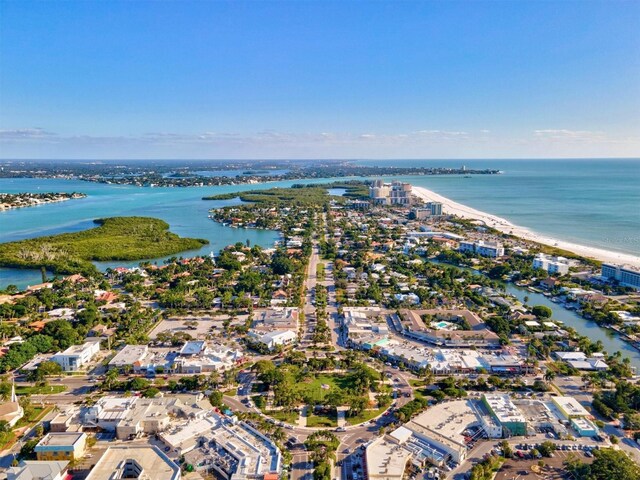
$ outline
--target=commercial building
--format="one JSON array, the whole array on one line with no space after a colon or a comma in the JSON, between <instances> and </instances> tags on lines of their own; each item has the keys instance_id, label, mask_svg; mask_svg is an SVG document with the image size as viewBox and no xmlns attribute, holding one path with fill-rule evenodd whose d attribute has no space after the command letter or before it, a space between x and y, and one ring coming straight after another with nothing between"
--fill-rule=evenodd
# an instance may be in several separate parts
<instances>
[{"instance_id":1,"label":"commercial building","mask_svg":"<svg viewBox=\"0 0 640 480\"><path fill-rule=\"evenodd\" d=\"M609 368L607 363L605 362L601 353L594 353L591 357L587 357L584 352L555 352L554 355L560 360L565 362L572 367L579 370L590 371L604 371Z\"/></svg>"},{"instance_id":2,"label":"commercial building","mask_svg":"<svg viewBox=\"0 0 640 480\"><path fill-rule=\"evenodd\" d=\"M197 374L216 371L222 371L232 368L246 360L243 351L233 349L222 345L213 346L209 346L204 342L187 342L173 362L172 370L185 374ZM189 344L196 344L191 347ZM198 345L201 343L205 345Z\"/></svg>"},{"instance_id":3,"label":"commercial building","mask_svg":"<svg viewBox=\"0 0 640 480\"><path fill-rule=\"evenodd\" d=\"M385 435L374 440L371 444L367 446L364 457L364 461L368 480L403 480L407 468L413 456L413 452L404 447L396 438L390 435Z\"/></svg>"},{"instance_id":4,"label":"commercial building","mask_svg":"<svg viewBox=\"0 0 640 480\"><path fill-rule=\"evenodd\" d=\"M255 342L262 344L272 351L279 346L287 346L296 343L298 339L298 328L299 312L298 308L290 307L276 307L263 311L259 311L255 313L256 316L251 328L248 333L248 338Z\"/></svg>"},{"instance_id":5,"label":"commercial building","mask_svg":"<svg viewBox=\"0 0 640 480\"><path fill-rule=\"evenodd\" d=\"M161 369L167 372L173 372L187 374L197 374L216 371L221 371L229 369L244 361L245 356L242 351L230 348L223 345L201 341L187 341L179 351L152 351L145 345L129 345L120 350L109 363L109 368L117 368L121 370L128 367L135 372L154 373Z\"/></svg>"},{"instance_id":6,"label":"commercial building","mask_svg":"<svg viewBox=\"0 0 640 480\"><path fill-rule=\"evenodd\" d=\"M495 394L489 395L485 394L482 398L482 402L489 412L502 428L503 432L503 436L507 437L527 434L527 423L525 418L515 404L511 400L508 394Z\"/></svg>"},{"instance_id":7,"label":"commercial building","mask_svg":"<svg viewBox=\"0 0 640 480\"><path fill-rule=\"evenodd\" d=\"M192 420L176 425L159 435L162 442L175 453L185 457L186 462L196 466L197 470L213 473L216 477L228 480L261 480L271 475L279 475L282 470L282 462L281 453L273 441L246 423L237 421L234 417L227 417L213 413L199 419Z\"/></svg>"},{"instance_id":8,"label":"commercial building","mask_svg":"<svg viewBox=\"0 0 640 480\"><path fill-rule=\"evenodd\" d=\"M410 465L421 470L428 463L438 466L444 465L450 462L461 463L466 459L468 443L484 432L497 439L502 433L487 412L483 413L480 404L470 400L457 400L436 405L390 433L373 441L367 446L365 454L365 465L368 478L382 480L401 480ZM496 427L485 432L484 425L492 426Z\"/></svg>"},{"instance_id":9,"label":"commercial building","mask_svg":"<svg viewBox=\"0 0 640 480\"><path fill-rule=\"evenodd\" d=\"M617 265L605 263L602 266L602 276L610 280L614 280L620 284L620 285L640 289L640 269L637 268L630 265Z\"/></svg>"},{"instance_id":10,"label":"commercial building","mask_svg":"<svg viewBox=\"0 0 640 480\"><path fill-rule=\"evenodd\" d=\"M461 241L458 248L460 252L468 252L477 253L478 255L495 258L504 256L504 248L501 242L488 242L481 240L476 242L468 241Z\"/></svg>"},{"instance_id":11,"label":"commercial building","mask_svg":"<svg viewBox=\"0 0 640 480\"><path fill-rule=\"evenodd\" d=\"M563 415L564 417L568 419L586 417L590 417L591 415L575 398L567 396L556 396L551 399L555 405Z\"/></svg>"},{"instance_id":12,"label":"commercial building","mask_svg":"<svg viewBox=\"0 0 640 480\"><path fill-rule=\"evenodd\" d=\"M139 479L144 480L180 480L181 476L180 467L177 465L158 448L154 446L124 446L120 447L109 447L89 473L85 480Z\"/></svg>"},{"instance_id":13,"label":"commercial building","mask_svg":"<svg viewBox=\"0 0 640 480\"><path fill-rule=\"evenodd\" d=\"M207 405L202 395L184 395L149 399L137 397L121 397L109 396L101 398L93 405L85 409L81 415L84 426L90 428L97 428L115 433L118 439L132 439L144 433L156 434L165 430L169 427L173 415L186 419L195 419L204 417L208 411Z\"/></svg>"},{"instance_id":14,"label":"commercial building","mask_svg":"<svg viewBox=\"0 0 640 480\"><path fill-rule=\"evenodd\" d=\"M89 363L100 350L100 342L98 338L94 341L88 341L80 345L73 345L64 351L56 353L51 359L53 361L59 364L65 372L71 372L80 370L81 367Z\"/></svg>"},{"instance_id":15,"label":"commercial building","mask_svg":"<svg viewBox=\"0 0 640 480\"><path fill-rule=\"evenodd\" d=\"M34 448L37 460L44 460L49 461L60 460L71 461L83 457L85 453L87 435L84 433L68 433L49 433L42 438Z\"/></svg>"},{"instance_id":16,"label":"commercial building","mask_svg":"<svg viewBox=\"0 0 640 480\"><path fill-rule=\"evenodd\" d=\"M248 336L251 340L264 345L270 350L273 350L279 346L287 346L296 343L298 339L297 333L290 330L282 331L262 332L253 330L249 330Z\"/></svg>"},{"instance_id":17,"label":"commercial building","mask_svg":"<svg viewBox=\"0 0 640 480\"><path fill-rule=\"evenodd\" d=\"M558 396L551 399L554 406L560 414L562 419L571 425L580 436L591 437L598 435L598 429L594 423L590 420L592 416L575 398L567 396Z\"/></svg>"},{"instance_id":18,"label":"commercial building","mask_svg":"<svg viewBox=\"0 0 640 480\"><path fill-rule=\"evenodd\" d=\"M564 275L569 272L570 262L568 259L558 256L556 257L540 253L534 257L532 264L533 268L545 270L550 274L556 274Z\"/></svg>"},{"instance_id":19,"label":"commercial building","mask_svg":"<svg viewBox=\"0 0 640 480\"><path fill-rule=\"evenodd\" d=\"M109 368L115 368L122 369L128 367L132 367L136 365L141 365L142 363L149 354L149 349L147 345L125 345L111 360L108 365Z\"/></svg>"},{"instance_id":20,"label":"commercial building","mask_svg":"<svg viewBox=\"0 0 640 480\"><path fill-rule=\"evenodd\" d=\"M401 332L405 336L440 346L453 348L478 347L500 347L500 340L498 335L488 329L482 320L472 312L465 310L411 310L405 309L400 312L401 320ZM434 328L427 327L422 319L422 315L429 315L441 321L432 324ZM471 330L461 330L450 321L467 323Z\"/></svg>"},{"instance_id":21,"label":"commercial building","mask_svg":"<svg viewBox=\"0 0 640 480\"><path fill-rule=\"evenodd\" d=\"M27 461L23 460L18 465L7 470L7 480L65 480L67 477L67 471L68 461Z\"/></svg>"}]
</instances>

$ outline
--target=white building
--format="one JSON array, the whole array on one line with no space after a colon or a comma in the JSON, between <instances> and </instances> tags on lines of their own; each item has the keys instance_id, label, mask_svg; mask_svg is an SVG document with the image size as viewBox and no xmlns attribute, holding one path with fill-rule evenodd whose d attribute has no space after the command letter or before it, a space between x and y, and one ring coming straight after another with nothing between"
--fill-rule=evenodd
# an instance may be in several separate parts
<instances>
[{"instance_id":1,"label":"white building","mask_svg":"<svg viewBox=\"0 0 640 480\"><path fill-rule=\"evenodd\" d=\"M389 183L385 183L381 180L375 180L370 187L370 197L376 204L389 205L411 205L412 201L412 184L396 181Z\"/></svg>"},{"instance_id":2,"label":"white building","mask_svg":"<svg viewBox=\"0 0 640 480\"><path fill-rule=\"evenodd\" d=\"M265 345L269 350L273 350L278 346L285 346L293 344L297 341L298 338L297 333L291 330L265 332L254 330L249 330L249 338L254 341Z\"/></svg>"},{"instance_id":3,"label":"white building","mask_svg":"<svg viewBox=\"0 0 640 480\"><path fill-rule=\"evenodd\" d=\"M570 262L568 259L558 256L556 257L547 255L543 253L538 253L533 260L533 268L544 270L551 274L557 273L563 275L569 273Z\"/></svg>"},{"instance_id":4,"label":"white building","mask_svg":"<svg viewBox=\"0 0 640 480\"><path fill-rule=\"evenodd\" d=\"M640 288L640 269L629 265L617 265L604 263L602 266L602 276L610 280L614 280L620 283L620 285L632 287L637 289Z\"/></svg>"},{"instance_id":5,"label":"white building","mask_svg":"<svg viewBox=\"0 0 640 480\"><path fill-rule=\"evenodd\" d=\"M68 461L27 461L23 460L18 465L7 470L7 480L63 480L68 477L66 476Z\"/></svg>"},{"instance_id":6,"label":"white building","mask_svg":"<svg viewBox=\"0 0 640 480\"><path fill-rule=\"evenodd\" d=\"M17 422L24 416L24 411L19 402L17 397L15 393L15 385L16 384L12 383L11 394L9 401L1 402L0 405L0 421L6 422L9 427L14 427Z\"/></svg>"},{"instance_id":7,"label":"white building","mask_svg":"<svg viewBox=\"0 0 640 480\"><path fill-rule=\"evenodd\" d=\"M504 256L504 248L502 243L498 242L486 242L481 240L476 242L468 241L461 241L459 244L459 251L464 252L472 252L482 256L490 257L494 258Z\"/></svg>"},{"instance_id":8,"label":"white building","mask_svg":"<svg viewBox=\"0 0 640 480\"><path fill-rule=\"evenodd\" d=\"M477 435L482 433L483 415L470 400L459 400L436 405L390 433L367 444L365 455L365 466L368 478L378 480L401 480L404 476L405 471L410 464L421 471L427 463L442 466L450 461L461 463L466 459L468 435L469 429L475 429Z\"/></svg>"},{"instance_id":9,"label":"white building","mask_svg":"<svg viewBox=\"0 0 640 480\"><path fill-rule=\"evenodd\" d=\"M83 366L89 363L100 350L100 342L98 338L96 341L88 341L81 345L73 345L64 351L56 353L51 359L62 366L63 371L67 372L78 371Z\"/></svg>"},{"instance_id":10,"label":"white building","mask_svg":"<svg viewBox=\"0 0 640 480\"><path fill-rule=\"evenodd\" d=\"M142 362L149 355L149 350L147 345L125 345L112 359L107 366L110 368L116 368L121 369L125 367L133 366Z\"/></svg>"},{"instance_id":11,"label":"white building","mask_svg":"<svg viewBox=\"0 0 640 480\"><path fill-rule=\"evenodd\" d=\"M157 446L130 445L126 446L109 447L89 473L87 480L108 480L126 478L163 480L181 480L181 471L179 466L162 452Z\"/></svg>"},{"instance_id":12,"label":"white building","mask_svg":"<svg viewBox=\"0 0 640 480\"><path fill-rule=\"evenodd\" d=\"M83 411L82 420L84 427L96 428L115 433L118 439L131 439L143 433L152 434L157 434L167 429L173 416L179 416L186 419L200 419L207 415L209 408L201 396L187 396L178 397L174 396L158 398L122 397L109 396L101 398L93 405Z\"/></svg>"}]
</instances>

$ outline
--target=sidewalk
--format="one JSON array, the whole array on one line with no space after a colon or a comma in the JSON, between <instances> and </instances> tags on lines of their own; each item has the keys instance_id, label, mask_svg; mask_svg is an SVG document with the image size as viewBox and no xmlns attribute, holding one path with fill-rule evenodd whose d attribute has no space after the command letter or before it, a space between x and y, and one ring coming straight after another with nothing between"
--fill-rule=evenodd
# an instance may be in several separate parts
<instances>
[{"instance_id":1,"label":"sidewalk","mask_svg":"<svg viewBox=\"0 0 640 480\"><path fill-rule=\"evenodd\" d=\"M297 426L302 427L306 427L307 425L308 406L305 405L302 409L298 418L297 422Z\"/></svg>"}]
</instances>

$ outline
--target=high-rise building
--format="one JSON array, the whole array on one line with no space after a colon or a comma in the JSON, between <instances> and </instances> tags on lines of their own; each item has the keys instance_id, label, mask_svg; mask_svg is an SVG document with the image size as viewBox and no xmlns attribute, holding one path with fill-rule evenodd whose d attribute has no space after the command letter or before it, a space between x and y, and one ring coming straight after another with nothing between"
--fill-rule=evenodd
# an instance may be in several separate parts
<instances>
[{"instance_id":1,"label":"high-rise building","mask_svg":"<svg viewBox=\"0 0 640 480\"><path fill-rule=\"evenodd\" d=\"M412 201L412 188L411 184L397 181L392 182L391 184L385 183L381 180L374 180L370 187L370 197L376 204L389 205L411 205Z\"/></svg>"},{"instance_id":2,"label":"high-rise building","mask_svg":"<svg viewBox=\"0 0 640 480\"><path fill-rule=\"evenodd\" d=\"M428 202L426 206L431 211L431 215L436 216L440 216L443 214L442 211L442 203L440 202Z\"/></svg>"},{"instance_id":3,"label":"high-rise building","mask_svg":"<svg viewBox=\"0 0 640 480\"><path fill-rule=\"evenodd\" d=\"M617 265L604 263L602 266L602 276L610 280L616 280L620 285L640 289L640 269L637 268L630 265Z\"/></svg>"}]
</instances>

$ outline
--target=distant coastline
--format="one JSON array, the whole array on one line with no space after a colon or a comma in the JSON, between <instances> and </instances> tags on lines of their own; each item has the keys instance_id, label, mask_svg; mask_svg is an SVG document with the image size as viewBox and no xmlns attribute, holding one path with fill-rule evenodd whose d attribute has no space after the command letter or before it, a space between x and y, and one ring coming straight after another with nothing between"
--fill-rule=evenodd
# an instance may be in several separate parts
<instances>
[{"instance_id":1,"label":"distant coastline","mask_svg":"<svg viewBox=\"0 0 640 480\"><path fill-rule=\"evenodd\" d=\"M442 202L444 212L458 216L462 218L480 221L486 225L499 231L529 241L569 251L581 256L604 262L618 264L627 264L640 267L640 257L634 255L610 251L604 249L586 246L535 233L527 228L515 225L504 218L481 211L459 203L428 189L414 185L412 190L414 194L425 201Z\"/></svg>"},{"instance_id":2,"label":"distant coastline","mask_svg":"<svg viewBox=\"0 0 640 480\"><path fill-rule=\"evenodd\" d=\"M87 195L83 193L54 193L50 192L46 193L30 193L26 192L24 193L11 194L9 193L0 193L0 211L19 208L23 208L41 205L66 201L74 199L85 198Z\"/></svg>"}]
</instances>

